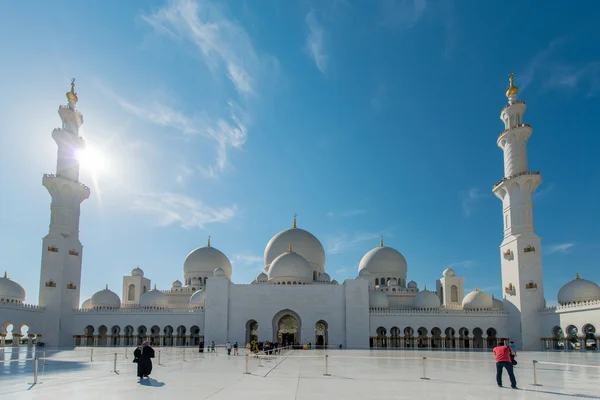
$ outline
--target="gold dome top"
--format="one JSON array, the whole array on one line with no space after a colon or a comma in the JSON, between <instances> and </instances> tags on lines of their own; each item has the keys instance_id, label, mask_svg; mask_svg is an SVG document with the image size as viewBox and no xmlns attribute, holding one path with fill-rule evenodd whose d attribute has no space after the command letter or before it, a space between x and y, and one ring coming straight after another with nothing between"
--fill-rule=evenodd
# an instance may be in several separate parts
<instances>
[{"instance_id":1,"label":"gold dome top","mask_svg":"<svg viewBox=\"0 0 600 400\"><path fill-rule=\"evenodd\" d=\"M509 98L515 96L518 92L518 87L514 85L513 80L514 82L514 72L511 72L509 75L509 79L510 85L506 92L506 97Z\"/></svg>"},{"instance_id":2,"label":"gold dome top","mask_svg":"<svg viewBox=\"0 0 600 400\"><path fill-rule=\"evenodd\" d=\"M298 215L294 214L293 223L293 228L297 228L297 224L296 220L297 216Z\"/></svg>"},{"instance_id":3,"label":"gold dome top","mask_svg":"<svg viewBox=\"0 0 600 400\"><path fill-rule=\"evenodd\" d=\"M75 79L73 78L71 82L71 90L65 94L69 102L74 104L77 103L78 99L77 95L74 90L75 84Z\"/></svg>"}]
</instances>

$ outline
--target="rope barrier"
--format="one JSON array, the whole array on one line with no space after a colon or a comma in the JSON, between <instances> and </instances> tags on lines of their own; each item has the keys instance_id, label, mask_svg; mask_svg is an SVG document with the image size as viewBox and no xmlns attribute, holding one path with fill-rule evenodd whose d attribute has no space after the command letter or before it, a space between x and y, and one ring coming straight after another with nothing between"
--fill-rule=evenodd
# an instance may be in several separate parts
<instances>
[{"instance_id":1,"label":"rope barrier","mask_svg":"<svg viewBox=\"0 0 600 400\"><path fill-rule=\"evenodd\" d=\"M596 368L600 368L600 366L595 365L579 364L560 363L554 362L544 361L540 361L534 360L535 363L545 364L554 365L559 365L568 366L579 367Z\"/></svg>"}]
</instances>

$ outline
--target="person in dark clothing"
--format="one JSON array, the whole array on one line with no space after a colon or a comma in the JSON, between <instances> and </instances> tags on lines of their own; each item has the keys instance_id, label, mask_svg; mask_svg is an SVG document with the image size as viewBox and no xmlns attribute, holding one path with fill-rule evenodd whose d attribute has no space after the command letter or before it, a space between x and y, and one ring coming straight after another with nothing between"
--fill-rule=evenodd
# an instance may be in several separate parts
<instances>
[{"instance_id":1,"label":"person in dark clothing","mask_svg":"<svg viewBox=\"0 0 600 400\"><path fill-rule=\"evenodd\" d=\"M205 352L204 351L205 344L204 341L201 341L199 345L199 352L201 353Z\"/></svg>"},{"instance_id":2,"label":"person in dark clothing","mask_svg":"<svg viewBox=\"0 0 600 400\"><path fill-rule=\"evenodd\" d=\"M155 353L154 349L150 346L148 341L144 341L134 352L134 358L133 362L137 362L137 375L139 379L143 379L145 377L149 377L152 370L152 363L151 359L155 357Z\"/></svg>"},{"instance_id":3,"label":"person in dark clothing","mask_svg":"<svg viewBox=\"0 0 600 400\"><path fill-rule=\"evenodd\" d=\"M499 387L502 387L502 376L503 369L504 367L507 371L511 382L511 386L513 389L517 389L517 385L513 370L513 366L511 360L511 351L510 347L505 345L504 341L500 341L498 346L493 349L494 354L496 359L496 380Z\"/></svg>"}]
</instances>

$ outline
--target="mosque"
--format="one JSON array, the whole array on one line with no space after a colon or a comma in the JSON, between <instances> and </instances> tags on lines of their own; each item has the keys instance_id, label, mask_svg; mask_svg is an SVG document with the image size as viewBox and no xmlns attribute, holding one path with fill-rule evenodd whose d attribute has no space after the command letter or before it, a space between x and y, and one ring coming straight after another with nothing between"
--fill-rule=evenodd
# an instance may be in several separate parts
<instances>
[{"instance_id":1,"label":"mosque","mask_svg":"<svg viewBox=\"0 0 600 400\"><path fill-rule=\"evenodd\" d=\"M383 239L359 261L356 278L338 282L325 271L326 256L321 242L308 231L298 227L295 216L292 226L274 235L267 244L264 253L264 270L249 284L231 283L232 266L227 256L211 244L192 250L183 261L183 281L176 280L166 289L158 289L139 267L124 277L121 291L102 288L89 299L80 302L83 247L79 239L80 204L90 196L90 189L79 181L79 165L73 153L86 145L79 133L84 118L77 108L78 99L73 82L67 96L68 104L58 107L63 126L53 130L52 136L58 147L56 174L43 174L42 184L52 196L49 232L42 240L39 305L27 304L25 290L6 273L0 280L0 345L7 345L7 329L12 329L12 345L43 343L52 346L132 346L146 339L158 346L195 346L204 341L248 343L252 340L354 349L375 348L420 348L438 350L489 349L501 338L513 339L520 350L599 350L600 340L595 327L600 325L600 285L578 276L564 285L557 294L558 307L547 307L544 295L540 238L535 234L532 196L541 182L540 172L528 170L526 145L533 128L522 120L527 106L524 101L517 99L518 90L511 73L506 104L499 115L505 127L496 140L504 155L504 176L491 190L502 202L503 238L498 251L502 275L503 299L496 299L477 289L464 295L464 278L451 268L444 269L431 290L409 281L407 261L399 251L384 244ZM20 333L24 325L30 329L24 338Z\"/></svg>"}]
</instances>

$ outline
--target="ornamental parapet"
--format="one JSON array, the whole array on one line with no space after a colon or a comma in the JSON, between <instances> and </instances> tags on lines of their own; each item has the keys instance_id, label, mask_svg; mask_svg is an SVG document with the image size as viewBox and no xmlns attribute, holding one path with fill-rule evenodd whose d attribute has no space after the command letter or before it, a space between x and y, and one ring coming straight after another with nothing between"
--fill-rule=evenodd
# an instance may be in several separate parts
<instances>
[{"instance_id":1,"label":"ornamental parapet","mask_svg":"<svg viewBox=\"0 0 600 400\"><path fill-rule=\"evenodd\" d=\"M516 100L512 103L508 103L510 104L505 105L501 111L502 112L503 112L509 107L514 104L525 104L527 103L523 100Z\"/></svg>"},{"instance_id":2,"label":"ornamental parapet","mask_svg":"<svg viewBox=\"0 0 600 400\"><path fill-rule=\"evenodd\" d=\"M129 304L127 305L123 305L119 308L99 307L80 309L74 309L74 312L81 313L204 313L204 306L191 306L188 304L184 304L164 306L141 306L137 304Z\"/></svg>"},{"instance_id":3,"label":"ornamental parapet","mask_svg":"<svg viewBox=\"0 0 600 400\"><path fill-rule=\"evenodd\" d=\"M562 305L542 308L543 309L538 310L543 313L552 313L564 311L579 310L589 309L592 308L592 309L600 307L600 300L592 300L590 301L585 301L574 303L570 303Z\"/></svg>"},{"instance_id":4,"label":"ornamental parapet","mask_svg":"<svg viewBox=\"0 0 600 400\"><path fill-rule=\"evenodd\" d=\"M23 309L30 310L42 311L45 309L42 307L37 305L22 303L10 303L0 300L0 307L3 308Z\"/></svg>"},{"instance_id":5,"label":"ornamental parapet","mask_svg":"<svg viewBox=\"0 0 600 400\"><path fill-rule=\"evenodd\" d=\"M506 181L520 176L527 175L540 175L540 171L523 171L509 176L502 179L493 186L493 190Z\"/></svg>"},{"instance_id":6,"label":"ornamental parapet","mask_svg":"<svg viewBox=\"0 0 600 400\"><path fill-rule=\"evenodd\" d=\"M87 191L90 191L90 188L81 182L77 181L73 181L66 177L61 176L61 174L43 174L43 179L52 179L59 178L64 179L68 181L73 182L77 184Z\"/></svg>"},{"instance_id":7,"label":"ornamental parapet","mask_svg":"<svg viewBox=\"0 0 600 400\"><path fill-rule=\"evenodd\" d=\"M474 314L481 315L504 316L509 314L503 310L489 309L477 309L473 310L457 309L444 308L436 309L394 309L374 308L370 308L370 314L373 315L427 315L431 314L440 315L470 315Z\"/></svg>"},{"instance_id":8,"label":"ornamental parapet","mask_svg":"<svg viewBox=\"0 0 600 400\"><path fill-rule=\"evenodd\" d=\"M531 128L533 127L529 124L525 123L523 124L519 124L507 129L506 129L499 134L498 139L511 130L523 127L527 127Z\"/></svg>"}]
</instances>

